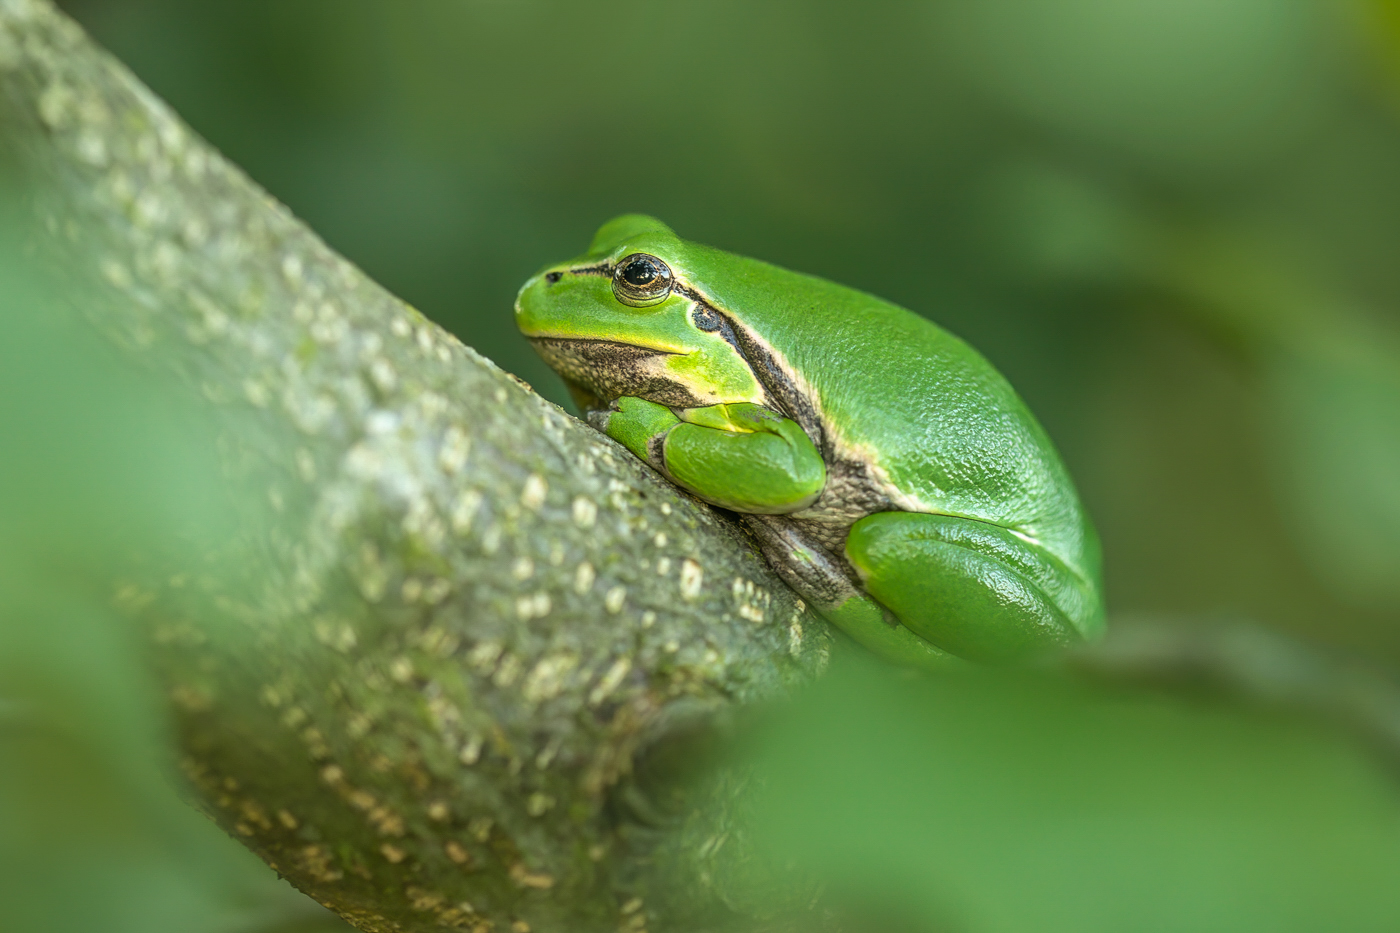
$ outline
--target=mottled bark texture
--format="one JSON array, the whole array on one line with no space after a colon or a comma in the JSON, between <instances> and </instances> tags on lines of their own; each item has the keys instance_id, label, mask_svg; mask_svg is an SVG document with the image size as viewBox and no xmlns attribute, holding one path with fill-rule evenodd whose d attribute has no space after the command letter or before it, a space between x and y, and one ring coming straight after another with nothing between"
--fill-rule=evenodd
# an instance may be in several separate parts
<instances>
[{"instance_id":1,"label":"mottled bark texture","mask_svg":"<svg viewBox=\"0 0 1400 933\"><path fill-rule=\"evenodd\" d=\"M128 72L45 0L0 0L0 120L6 148L22 162L39 223L34 256L63 270L71 305L126 357L176 377L219 431L223 480L258 492L226 554L194 554L151 575L169 583L126 586L119 601L140 628L176 713L184 765L201 806L293 883L364 930L653 930L722 925L742 846L724 830L727 776L666 796L635 778L641 753L809 678L825 664L828 635L723 519L683 497L616 446L544 400L370 281L195 135Z\"/></svg>"}]
</instances>

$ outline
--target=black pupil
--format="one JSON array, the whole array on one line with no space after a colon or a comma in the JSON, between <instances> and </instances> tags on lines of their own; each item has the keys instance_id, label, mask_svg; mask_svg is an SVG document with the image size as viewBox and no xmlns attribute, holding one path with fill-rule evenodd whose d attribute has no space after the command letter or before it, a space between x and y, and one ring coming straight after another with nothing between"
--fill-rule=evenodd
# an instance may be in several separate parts
<instances>
[{"instance_id":1,"label":"black pupil","mask_svg":"<svg viewBox=\"0 0 1400 933\"><path fill-rule=\"evenodd\" d=\"M627 283L635 287L644 287L653 283L657 277L657 270L653 263L646 259L637 259L627 265L623 270L623 277Z\"/></svg>"}]
</instances>

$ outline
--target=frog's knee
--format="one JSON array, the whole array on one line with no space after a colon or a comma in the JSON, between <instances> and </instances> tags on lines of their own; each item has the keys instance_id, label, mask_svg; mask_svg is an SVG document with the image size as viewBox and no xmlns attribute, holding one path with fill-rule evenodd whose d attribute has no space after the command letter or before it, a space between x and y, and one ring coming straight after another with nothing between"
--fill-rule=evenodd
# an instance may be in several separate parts
<instances>
[{"instance_id":1,"label":"frog's knee","mask_svg":"<svg viewBox=\"0 0 1400 933\"><path fill-rule=\"evenodd\" d=\"M1057 562L998 526L966 519L920 513L892 512L869 515L853 526L846 545L846 556L861 576L865 590L894 613L909 629L938 647L972 660L999 661L1020 658L1082 640L1081 630L1049 593L1075 588Z\"/></svg>"}]
</instances>

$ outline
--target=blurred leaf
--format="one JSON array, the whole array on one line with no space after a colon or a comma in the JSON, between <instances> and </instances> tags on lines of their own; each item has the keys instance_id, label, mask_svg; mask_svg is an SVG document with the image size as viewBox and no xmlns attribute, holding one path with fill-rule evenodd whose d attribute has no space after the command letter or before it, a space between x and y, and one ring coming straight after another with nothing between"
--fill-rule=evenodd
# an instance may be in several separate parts
<instances>
[{"instance_id":1,"label":"blurred leaf","mask_svg":"<svg viewBox=\"0 0 1400 933\"><path fill-rule=\"evenodd\" d=\"M1165 696L1116 694L1023 674L897 680L882 672L847 673L822 685L760 737L770 766L758 811L773 851L826 886L828 903L862 917L865 904L903 905L910 929L1044 933L1108 931L1390 931L1400 920L1400 801L1381 767L1344 740L1294 720Z\"/></svg>"},{"instance_id":2,"label":"blurred leaf","mask_svg":"<svg viewBox=\"0 0 1400 933\"><path fill-rule=\"evenodd\" d=\"M1239 345L1255 360L1263 389L1263 431L1269 443L1269 465L1285 524L1293 529L1299 550L1333 589L1347 602L1392 611L1400 610L1400 382L1400 328L1333 286L1303 251L1277 246L1277 238L1259 231L1217 230L1178 240L1159 239L1157 251L1143 262L1153 270L1144 276L1182 297L1205 324Z\"/></svg>"},{"instance_id":3,"label":"blurred leaf","mask_svg":"<svg viewBox=\"0 0 1400 933\"><path fill-rule=\"evenodd\" d=\"M130 629L111 609L119 582L139 573L142 554L184 548L206 549L233 531L229 505L210 456L212 431L189 417L169 383L120 367L90 333L69 326L51 294L23 263L10 231L0 223L0 420L4 454L0 458L0 928L38 932L103 930L112 933L242 933L347 928L277 879L254 857L177 799L165 714Z\"/></svg>"},{"instance_id":4,"label":"blurred leaf","mask_svg":"<svg viewBox=\"0 0 1400 933\"><path fill-rule=\"evenodd\" d=\"M1269 424L1284 510L1298 530L1300 548L1339 592L1352 602L1400 610L1400 355L1388 366L1359 353L1344 361L1318 353L1311 355L1276 353L1269 358L1266 376L1272 416Z\"/></svg>"}]
</instances>

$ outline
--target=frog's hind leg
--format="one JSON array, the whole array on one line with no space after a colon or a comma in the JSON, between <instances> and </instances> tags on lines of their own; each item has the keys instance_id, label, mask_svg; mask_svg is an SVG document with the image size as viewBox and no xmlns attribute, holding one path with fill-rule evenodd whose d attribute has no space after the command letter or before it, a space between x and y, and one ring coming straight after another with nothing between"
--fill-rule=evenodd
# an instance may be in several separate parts
<instances>
[{"instance_id":1,"label":"frog's hind leg","mask_svg":"<svg viewBox=\"0 0 1400 933\"><path fill-rule=\"evenodd\" d=\"M1084 637L1061 606L1080 609L1076 614L1090 619L1096 614L1076 577L1061 563L1005 529L985 522L949 516L907 512L885 512L869 515L854 524L847 539L846 556L861 577L865 589L918 635L958 656L980 661L1009 661L1080 641Z\"/></svg>"},{"instance_id":2,"label":"frog's hind leg","mask_svg":"<svg viewBox=\"0 0 1400 933\"><path fill-rule=\"evenodd\" d=\"M758 539L767 561L784 581L805 598L821 616L864 647L896 663L926 669L946 669L960 663L956 658L926 641L904 626L887 610L857 588L846 569L819 544L812 540L790 521L780 516L744 515L746 523Z\"/></svg>"}]
</instances>

